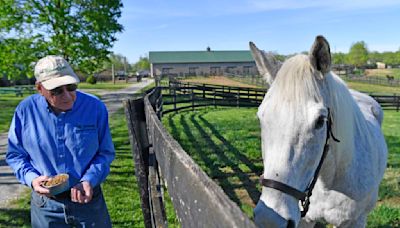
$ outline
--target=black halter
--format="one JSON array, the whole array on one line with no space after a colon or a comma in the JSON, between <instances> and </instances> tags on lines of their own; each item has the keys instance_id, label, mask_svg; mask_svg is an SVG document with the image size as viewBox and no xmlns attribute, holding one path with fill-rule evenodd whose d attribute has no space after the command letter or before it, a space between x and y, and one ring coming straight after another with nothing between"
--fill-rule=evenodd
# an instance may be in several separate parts
<instances>
[{"instance_id":1,"label":"black halter","mask_svg":"<svg viewBox=\"0 0 400 228\"><path fill-rule=\"evenodd\" d=\"M301 212L301 217L305 216L309 208L310 202L309 200L312 194L312 191L314 187L318 177L321 168L328 151L329 151L329 146L328 141L330 137L337 142L341 141L335 138L332 132L332 121L329 108L328 109L327 132L326 140L322 156L318 165L315 171L313 178L304 192L290 186L286 184L270 179L265 179L261 178L260 181L263 186L275 189L285 193L292 196L297 199L300 200L302 209Z\"/></svg>"}]
</instances>

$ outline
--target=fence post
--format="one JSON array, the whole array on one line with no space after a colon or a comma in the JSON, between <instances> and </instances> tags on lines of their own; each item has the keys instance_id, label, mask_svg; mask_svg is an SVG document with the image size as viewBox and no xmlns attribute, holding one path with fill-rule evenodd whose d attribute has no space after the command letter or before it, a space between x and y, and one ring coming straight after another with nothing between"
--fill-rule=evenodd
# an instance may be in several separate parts
<instances>
[{"instance_id":1,"label":"fence post","mask_svg":"<svg viewBox=\"0 0 400 228\"><path fill-rule=\"evenodd\" d=\"M151 147L149 151L149 176L148 181L150 196L150 203L152 219L152 226L159 228L167 227L167 222L164 204L163 202L161 178L160 178L156 156L152 147Z\"/></svg>"},{"instance_id":2,"label":"fence post","mask_svg":"<svg viewBox=\"0 0 400 228\"><path fill-rule=\"evenodd\" d=\"M146 123L146 119L144 111L144 102L142 98L136 100L132 100L128 99L123 102L126 116L127 120L129 137L135 165L135 173L137 180L140 193L142 211L144 218L144 224L146 228L152 227L151 211L150 207L149 198L148 179L149 146Z\"/></svg>"},{"instance_id":3,"label":"fence post","mask_svg":"<svg viewBox=\"0 0 400 228\"><path fill-rule=\"evenodd\" d=\"M215 88L213 89L214 95L213 101L214 107L215 109L216 107L216 92Z\"/></svg>"},{"instance_id":4,"label":"fence post","mask_svg":"<svg viewBox=\"0 0 400 228\"><path fill-rule=\"evenodd\" d=\"M176 104L177 100L176 102L176 87L174 87L173 90L174 91L173 94L173 105L175 112L176 113L177 113L177 109Z\"/></svg>"},{"instance_id":5,"label":"fence post","mask_svg":"<svg viewBox=\"0 0 400 228\"><path fill-rule=\"evenodd\" d=\"M195 98L194 94L194 90L192 87L191 91L191 95L192 107L192 111L194 111L194 106Z\"/></svg>"},{"instance_id":6,"label":"fence post","mask_svg":"<svg viewBox=\"0 0 400 228\"><path fill-rule=\"evenodd\" d=\"M204 83L202 88L203 90L203 99L205 99L205 84Z\"/></svg>"},{"instance_id":7,"label":"fence post","mask_svg":"<svg viewBox=\"0 0 400 228\"><path fill-rule=\"evenodd\" d=\"M237 97L236 106L239 107L240 107L240 89L238 89L237 92Z\"/></svg>"}]
</instances>

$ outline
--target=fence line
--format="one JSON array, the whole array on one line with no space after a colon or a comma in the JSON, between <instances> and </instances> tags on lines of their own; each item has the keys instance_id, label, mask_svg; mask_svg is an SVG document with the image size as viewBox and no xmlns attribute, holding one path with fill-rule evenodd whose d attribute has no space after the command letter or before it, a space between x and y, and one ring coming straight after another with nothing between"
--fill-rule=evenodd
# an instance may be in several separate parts
<instances>
[{"instance_id":1,"label":"fence line","mask_svg":"<svg viewBox=\"0 0 400 228\"><path fill-rule=\"evenodd\" d=\"M360 82L371 84L384 85L389 86L393 86L395 87L400 86L400 79L391 77L388 77L368 76L352 74L338 74L338 76L347 81ZM245 75L224 74L224 76L226 76L234 80L239 81L243 83L254 85L265 88L268 86L265 80L259 75L249 75L243 76Z\"/></svg>"},{"instance_id":2,"label":"fence line","mask_svg":"<svg viewBox=\"0 0 400 228\"><path fill-rule=\"evenodd\" d=\"M352 75L348 74L350 75L340 75L341 78L347 81L362 82L370 84L384 85L389 86L400 86L400 79L388 78L376 77L372 76L368 76Z\"/></svg>"},{"instance_id":3,"label":"fence line","mask_svg":"<svg viewBox=\"0 0 400 228\"><path fill-rule=\"evenodd\" d=\"M171 112L176 112L187 109L193 109L197 107L212 106L225 106L248 107L258 107L261 103L267 90L263 89L239 87L232 87L207 84L189 83L178 81L170 81L168 87L162 87L166 93L163 101L164 105L172 105L172 108L165 108L163 112L165 114ZM370 93L368 95L375 99L381 106L384 110L393 110L400 111L400 96L396 94L388 94Z\"/></svg>"}]
</instances>

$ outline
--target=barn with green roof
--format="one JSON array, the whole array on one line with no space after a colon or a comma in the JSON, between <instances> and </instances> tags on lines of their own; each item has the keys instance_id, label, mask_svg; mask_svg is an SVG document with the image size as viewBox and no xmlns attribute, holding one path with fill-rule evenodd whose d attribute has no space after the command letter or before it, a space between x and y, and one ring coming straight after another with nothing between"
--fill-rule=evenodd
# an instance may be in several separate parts
<instances>
[{"instance_id":1,"label":"barn with green roof","mask_svg":"<svg viewBox=\"0 0 400 228\"><path fill-rule=\"evenodd\" d=\"M151 73L153 77L164 75L173 76L182 76L180 77L197 75L204 76L212 76L228 74L243 75L252 75L257 74L257 71L255 63L250 51L213 51L209 48L205 51L149 51L149 58Z\"/></svg>"}]
</instances>

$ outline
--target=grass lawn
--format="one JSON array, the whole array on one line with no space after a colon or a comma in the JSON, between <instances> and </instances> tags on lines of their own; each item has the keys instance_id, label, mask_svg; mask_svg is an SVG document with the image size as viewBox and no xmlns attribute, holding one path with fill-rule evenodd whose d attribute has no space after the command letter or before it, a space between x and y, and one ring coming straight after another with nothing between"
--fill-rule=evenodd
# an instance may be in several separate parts
<instances>
[{"instance_id":1,"label":"grass lawn","mask_svg":"<svg viewBox=\"0 0 400 228\"><path fill-rule=\"evenodd\" d=\"M117 82L114 84L111 82L99 82L95 84L91 84L84 82L79 83L79 89L90 89L103 90L101 89L110 90L117 90L126 88L132 85L132 83L125 83L125 81L123 82Z\"/></svg>"},{"instance_id":2,"label":"grass lawn","mask_svg":"<svg viewBox=\"0 0 400 228\"><path fill-rule=\"evenodd\" d=\"M116 153L116 157L111 166L111 172L103 186L104 193L107 204L113 225L113 227L144 227L143 215L141 209L139 191L135 175L132 155L130 143L128 136L128 131L124 113L121 109L110 118L110 126L115 147ZM175 214L172 208L172 204L167 196L167 200L166 205L168 213L168 222L170 227L176 227L177 223Z\"/></svg>"},{"instance_id":3,"label":"grass lawn","mask_svg":"<svg viewBox=\"0 0 400 228\"><path fill-rule=\"evenodd\" d=\"M261 156L260 133L259 122L256 116L257 108L207 108L191 112L184 112L164 116L163 123L172 135L209 176L221 186L225 192L249 217L253 216L253 209L259 198L261 188L257 180L263 169ZM400 126L400 112L390 111L385 111L385 117L383 127L390 153L388 168L380 188L380 199L377 206L369 218L367 227L395 227L400 225L400 188L399 184L400 168L400 129L393 126Z\"/></svg>"},{"instance_id":4,"label":"grass lawn","mask_svg":"<svg viewBox=\"0 0 400 228\"><path fill-rule=\"evenodd\" d=\"M355 90L367 93L385 93L392 94L397 93L395 94L400 95L400 87L398 86L390 86L371 84L366 83L351 81L353 82L347 81L346 83L348 86L349 87Z\"/></svg>"},{"instance_id":5,"label":"grass lawn","mask_svg":"<svg viewBox=\"0 0 400 228\"><path fill-rule=\"evenodd\" d=\"M0 96L0 105L1 109L0 116L0 133L9 131L8 130L14 113L15 108L19 103L20 101L30 95L25 95L22 97L16 97L15 95L11 94L5 94Z\"/></svg>"},{"instance_id":6,"label":"grass lawn","mask_svg":"<svg viewBox=\"0 0 400 228\"><path fill-rule=\"evenodd\" d=\"M371 69L365 70L366 77L367 76L381 77L385 79L386 79L387 74L388 75L392 76L396 79L400 79L400 69L396 68L392 68L394 69Z\"/></svg>"}]
</instances>

